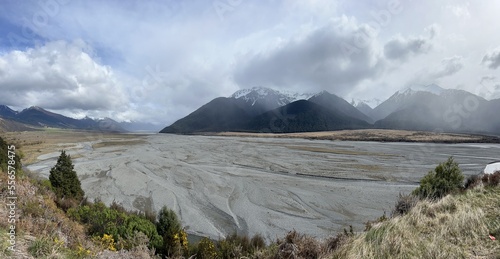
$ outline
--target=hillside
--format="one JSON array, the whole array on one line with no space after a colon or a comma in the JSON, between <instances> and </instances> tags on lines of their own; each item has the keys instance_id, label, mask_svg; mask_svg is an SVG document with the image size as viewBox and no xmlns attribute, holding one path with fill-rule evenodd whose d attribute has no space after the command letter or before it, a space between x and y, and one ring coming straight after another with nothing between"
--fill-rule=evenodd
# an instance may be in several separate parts
<instances>
[{"instance_id":1,"label":"hillside","mask_svg":"<svg viewBox=\"0 0 500 259\"><path fill-rule=\"evenodd\" d=\"M342 115L347 116L360 120L370 123L373 123L373 120L359 110L351 104L339 97L326 91L320 93L309 98L308 101L310 101L326 108L333 112L339 112L344 114Z\"/></svg>"},{"instance_id":2,"label":"hillside","mask_svg":"<svg viewBox=\"0 0 500 259\"><path fill-rule=\"evenodd\" d=\"M6 119L0 118L0 132L4 132L23 131L27 131L34 130L34 129L22 123L17 122L10 119Z\"/></svg>"},{"instance_id":3,"label":"hillside","mask_svg":"<svg viewBox=\"0 0 500 259\"><path fill-rule=\"evenodd\" d=\"M500 240L500 187L481 187L470 190L462 194L450 195L437 202L425 201L419 201L407 215L395 217L389 220L374 225L369 231L358 234L351 238L333 254L332 258L497 258L500 254L500 241L490 239L490 234Z\"/></svg>"},{"instance_id":4,"label":"hillside","mask_svg":"<svg viewBox=\"0 0 500 259\"><path fill-rule=\"evenodd\" d=\"M342 98L324 91L313 96L279 92L268 88L257 87L250 89L246 89L238 91L228 98L224 97L217 98L204 105L187 116L164 128L160 133L192 133L234 131L259 132L272 132L276 133L289 132L320 131L346 129L360 129L369 128L372 120Z\"/></svg>"},{"instance_id":5,"label":"hillside","mask_svg":"<svg viewBox=\"0 0 500 259\"><path fill-rule=\"evenodd\" d=\"M211 132L233 130L241 130L248 119L249 121L250 115L238 105L236 99L220 97L215 99L204 105L192 113L160 131L160 133L184 133L207 132Z\"/></svg>"},{"instance_id":6,"label":"hillside","mask_svg":"<svg viewBox=\"0 0 500 259\"><path fill-rule=\"evenodd\" d=\"M262 114L253 118L248 124L246 130L260 132L283 133L300 132L323 131L360 128L367 128L371 126L365 121L348 116L342 113L322 106L310 101L304 100L300 100L276 109Z\"/></svg>"},{"instance_id":7,"label":"hillside","mask_svg":"<svg viewBox=\"0 0 500 259\"><path fill-rule=\"evenodd\" d=\"M77 129L80 130L90 130L104 132L128 132L122 126L121 124L109 118L97 119L86 117L82 119L76 119L52 112L49 111L37 106L32 106L19 112L15 111L4 105L0 105L0 118L2 121L0 124L0 130L5 131L21 131L38 129L43 128Z\"/></svg>"}]
</instances>

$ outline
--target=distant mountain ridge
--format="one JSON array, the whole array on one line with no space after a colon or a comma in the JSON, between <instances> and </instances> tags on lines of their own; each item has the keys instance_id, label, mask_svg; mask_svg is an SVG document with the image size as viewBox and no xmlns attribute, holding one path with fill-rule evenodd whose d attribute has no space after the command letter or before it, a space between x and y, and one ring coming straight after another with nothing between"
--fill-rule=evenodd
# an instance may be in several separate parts
<instances>
[{"instance_id":1,"label":"distant mountain ridge","mask_svg":"<svg viewBox=\"0 0 500 259\"><path fill-rule=\"evenodd\" d=\"M48 111L38 106L32 106L23 110L20 112L15 111L4 105L0 105L0 117L4 119L4 123L10 122L8 127L4 127L8 130L26 130L30 127L50 127L66 129L72 129L89 130L109 132L128 132L121 127L119 123L109 118L99 119L92 119L88 117L81 119L76 119Z\"/></svg>"},{"instance_id":2,"label":"distant mountain ridge","mask_svg":"<svg viewBox=\"0 0 500 259\"><path fill-rule=\"evenodd\" d=\"M381 103L374 108L363 101L355 99L350 103L335 95L325 91L315 94L284 93L276 90L261 87L239 90L229 97L219 97L204 105L192 113L160 131L162 133L190 133L232 131L261 132L293 132L372 128L455 132L472 133L500 134L500 99L490 101L466 91L453 89L445 89L435 84L428 85L414 85L398 91L382 103L375 99L366 101L372 103Z\"/></svg>"}]
</instances>

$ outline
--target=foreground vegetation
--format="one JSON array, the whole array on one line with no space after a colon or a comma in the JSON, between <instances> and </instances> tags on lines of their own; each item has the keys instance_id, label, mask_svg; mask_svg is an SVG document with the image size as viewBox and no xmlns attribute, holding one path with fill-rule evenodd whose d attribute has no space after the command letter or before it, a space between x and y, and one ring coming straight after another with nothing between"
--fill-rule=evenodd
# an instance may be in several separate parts
<instances>
[{"instance_id":1,"label":"foreground vegetation","mask_svg":"<svg viewBox=\"0 0 500 259\"><path fill-rule=\"evenodd\" d=\"M421 184L412 194L400 196L391 214L367 223L364 231L356 232L350 227L332 237L321 240L292 231L284 237L268 243L259 235L252 237L230 235L220 240L203 239L196 243L188 243L187 235L174 212L164 206L157 214L126 210L116 202L108 206L99 201L90 202L85 199L78 180L75 176L69 155L62 153L48 180L38 179L21 170L20 164L16 166L16 193L17 197L16 252L10 251L9 236L0 235L0 258L51 258L500 258L500 242L496 239L500 237L500 172L490 175L470 177L465 182L457 163L451 158L431 171L422 179ZM10 211L3 205L0 209L0 231L8 233L10 226L6 216ZM8 174L3 172L0 176L0 196L8 196ZM0 139L0 149L3 157L8 145ZM6 171L8 163L4 157L0 162L2 171ZM15 162L21 159L16 155Z\"/></svg>"}]
</instances>

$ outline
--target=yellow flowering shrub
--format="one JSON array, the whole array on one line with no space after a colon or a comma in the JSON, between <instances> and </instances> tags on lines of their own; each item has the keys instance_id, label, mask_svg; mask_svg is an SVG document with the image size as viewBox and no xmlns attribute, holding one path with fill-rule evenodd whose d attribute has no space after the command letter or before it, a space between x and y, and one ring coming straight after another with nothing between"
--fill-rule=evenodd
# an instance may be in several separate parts
<instances>
[{"instance_id":1,"label":"yellow flowering shrub","mask_svg":"<svg viewBox=\"0 0 500 259\"><path fill-rule=\"evenodd\" d=\"M115 241L112 235L105 234L104 233L102 237L99 237L97 236L93 238L94 242L102 248L105 249L112 251L117 251Z\"/></svg>"}]
</instances>

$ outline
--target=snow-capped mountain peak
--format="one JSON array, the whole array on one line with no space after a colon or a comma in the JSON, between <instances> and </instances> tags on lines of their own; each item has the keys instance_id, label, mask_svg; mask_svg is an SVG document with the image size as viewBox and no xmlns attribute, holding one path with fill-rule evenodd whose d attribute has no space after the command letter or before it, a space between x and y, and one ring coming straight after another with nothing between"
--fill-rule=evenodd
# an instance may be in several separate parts
<instances>
[{"instance_id":1,"label":"snow-capped mountain peak","mask_svg":"<svg viewBox=\"0 0 500 259\"><path fill-rule=\"evenodd\" d=\"M230 98L241 99L245 100L247 102L252 102L252 106L253 105L260 100L265 102L274 101L276 102L278 106L283 106L289 103L299 100L311 98L312 94L307 93L303 94L289 91L279 91L268 88L262 87L252 87L254 88L238 90L230 96Z\"/></svg>"},{"instance_id":2,"label":"snow-capped mountain peak","mask_svg":"<svg viewBox=\"0 0 500 259\"><path fill-rule=\"evenodd\" d=\"M413 94L417 92L428 92L432 93L436 95L441 95L442 92L446 90L444 89L439 86L435 84L425 85L418 85L416 84L409 87L408 87L401 91L398 91L400 94L409 95Z\"/></svg>"}]
</instances>

